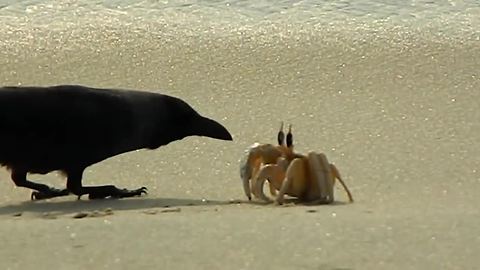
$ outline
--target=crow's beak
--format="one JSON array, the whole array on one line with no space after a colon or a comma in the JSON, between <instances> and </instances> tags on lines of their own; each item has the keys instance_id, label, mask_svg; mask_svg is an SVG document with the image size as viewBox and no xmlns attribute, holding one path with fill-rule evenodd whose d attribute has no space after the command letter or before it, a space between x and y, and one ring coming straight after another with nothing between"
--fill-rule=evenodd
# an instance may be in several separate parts
<instances>
[{"instance_id":1,"label":"crow's beak","mask_svg":"<svg viewBox=\"0 0 480 270\"><path fill-rule=\"evenodd\" d=\"M201 116L199 118L195 120L192 127L195 132L194 136L195 135L202 136L223 140L228 140L232 141L233 139L231 135L227 129L224 126L217 122L211 119Z\"/></svg>"}]
</instances>

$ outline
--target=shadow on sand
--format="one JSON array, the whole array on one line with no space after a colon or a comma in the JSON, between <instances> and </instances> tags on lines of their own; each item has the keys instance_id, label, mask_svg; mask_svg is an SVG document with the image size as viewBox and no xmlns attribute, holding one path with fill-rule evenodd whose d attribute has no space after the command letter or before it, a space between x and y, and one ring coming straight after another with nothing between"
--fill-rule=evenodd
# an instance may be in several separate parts
<instances>
[{"instance_id":1,"label":"shadow on sand","mask_svg":"<svg viewBox=\"0 0 480 270\"><path fill-rule=\"evenodd\" d=\"M242 201L216 201L197 199L163 198L131 198L127 199L115 199L93 200L66 200L58 201L54 200L28 201L2 206L0 206L0 215L13 215L24 212L43 213L54 212L61 215L66 214L70 214L82 211L88 211L103 210L109 208L113 210L142 210L154 208L179 207L190 206L206 206L227 205L235 203L245 203Z\"/></svg>"},{"instance_id":2,"label":"shadow on sand","mask_svg":"<svg viewBox=\"0 0 480 270\"><path fill-rule=\"evenodd\" d=\"M130 210L143 210L155 208L180 207L199 206L214 206L238 204L263 205L273 205L272 203L257 201L234 200L224 201L197 199L167 198L156 198L136 197L138 198L120 199L86 200L77 200L73 198L70 200L62 199L61 201L55 200L26 201L15 204L0 206L0 215L15 215L21 213L28 212L40 214L52 212L61 215L65 215L85 211L105 210L109 208L115 211ZM298 199L289 198L285 200L284 206L319 206L319 204L298 201ZM336 201L329 206L337 206L349 204L344 202Z\"/></svg>"}]
</instances>

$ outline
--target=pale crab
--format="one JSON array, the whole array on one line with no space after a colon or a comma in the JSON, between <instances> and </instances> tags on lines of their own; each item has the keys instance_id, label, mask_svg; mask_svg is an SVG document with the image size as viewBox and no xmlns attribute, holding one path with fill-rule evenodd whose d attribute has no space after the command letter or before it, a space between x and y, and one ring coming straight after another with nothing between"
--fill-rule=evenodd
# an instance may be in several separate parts
<instances>
[{"instance_id":1,"label":"pale crab","mask_svg":"<svg viewBox=\"0 0 480 270\"><path fill-rule=\"evenodd\" d=\"M325 204L334 202L334 186L336 178L340 182L347 194L349 201L353 203L353 198L348 188L342 179L338 170L334 165L329 163L324 153L310 152L306 155L293 152L293 137L290 126L286 138L286 144L282 123L277 138L278 145L256 143L249 148L245 157L241 163L240 173L242 180L245 193L249 200L251 200L251 194L260 199L266 201L272 200L263 193L263 187L266 180L268 180L271 194L276 197L275 202L281 205L284 201L284 195L295 197L302 201Z\"/></svg>"}]
</instances>

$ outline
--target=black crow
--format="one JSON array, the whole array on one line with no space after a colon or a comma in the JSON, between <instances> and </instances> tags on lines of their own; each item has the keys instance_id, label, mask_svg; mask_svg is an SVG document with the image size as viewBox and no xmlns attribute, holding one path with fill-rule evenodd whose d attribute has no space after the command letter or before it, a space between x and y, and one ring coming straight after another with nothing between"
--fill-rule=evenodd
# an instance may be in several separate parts
<instances>
[{"instance_id":1,"label":"black crow","mask_svg":"<svg viewBox=\"0 0 480 270\"><path fill-rule=\"evenodd\" d=\"M86 167L116 155L143 148L153 149L188 136L204 136L224 140L232 140L232 136L225 127L213 120L200 115L189 105L179 98L155 93L129 90L101 89L70 85L61 85L49 87L0 87L0 164L11 170L11 178L17 186L33 189L32 199L42 199L73 194L80 196L88 194L90 199L133 197L147 192L145 187L132 190L120 189L112 185L98 186L82 186L82 175ZM54 171L60 171L66 175L67 179L66 189L58 189L27 180L27 173L45 174Z\"/></svg>"}]
</instances>

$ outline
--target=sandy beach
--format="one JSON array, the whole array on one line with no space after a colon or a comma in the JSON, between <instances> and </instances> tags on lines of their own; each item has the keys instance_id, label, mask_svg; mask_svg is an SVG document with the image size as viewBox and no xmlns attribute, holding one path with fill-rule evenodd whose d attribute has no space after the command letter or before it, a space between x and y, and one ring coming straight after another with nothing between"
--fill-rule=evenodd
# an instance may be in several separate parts
<instances>
[{"instance_id":1,"label":"sandy beach","mask_svg":"<svg viewBox=\"0 0 480 270\"><path fill-rule=\"evenodd\" d=\"M110 14L112 21L94 21L78 25L47 23L3 14L0 36L0 85L36 85L73 84L154 91L181 97L203 114L224 124L234 136L233 143L202 138L189 138L152 151L142 150L120 155L88 168L83 179L86 185L114 184L126 188L149 187L149 195L131 199L90 201L86 198L78 200L73 196L43 201L30 202L30 190L15 187L6 169L0 169L0 269L302 269L335 270L388 269L477 269L480 262L479 200L480 186L480 51L478 31L447 33L405 25L399 27L385 23L355 27L348 22L323 25L270 22L212 27L206 23L192 21L169 24L167 19L158 22L130 21L119 25L122 14ZM339 169L356 201L350 205L342 188L336 187L336 203L329 205L305 205L292 201L283 206L246 201L239 175L239 162L248 146L255 142L274 143L280 120L293 124L296 150L324 152ZM60 187L66 185L61 176L54 173L47 175L30 175L30 179ZM470 21L471 29L480 29L479 19Z\"/></svg>"}]
</instances>

